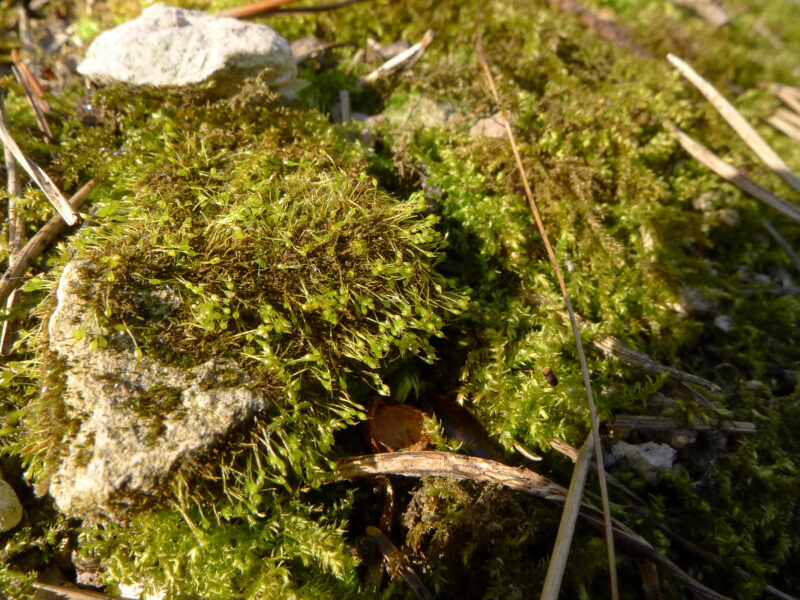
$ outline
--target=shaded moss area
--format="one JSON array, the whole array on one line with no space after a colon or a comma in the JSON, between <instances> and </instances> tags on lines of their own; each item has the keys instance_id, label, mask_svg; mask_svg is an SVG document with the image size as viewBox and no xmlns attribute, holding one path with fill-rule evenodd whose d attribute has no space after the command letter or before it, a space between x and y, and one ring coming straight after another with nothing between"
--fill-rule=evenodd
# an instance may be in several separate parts
<instances>
[{"instance_id":1,"label":"shaded moss area","mask_svg":"<svg viewBox=\"0 0 800 600\"><path fill-rule=\"evenodd\" d=\"M468 129L477 119L494 113L474 57L474 5L469 2L386 2L369 11L352 10L269 20L289 40L314 33L325 42L418 39L429 26L438 37L411 76L363 87L356 78L376 65L349 64L349 47L302 68L304 107L287 108L255 81L227 102L184 91L162 94L116 89L64 96L55 145L32 134L22 144L68 191L95 174L106 180L89 207L87 224L47 256L46 273L27 285L22 308L33 308L15 358L0 365L5 449L25 455L30 476L44 476L59 455L49 452L70 423L53 397L37 393L53 365L43 353L43 331L59 269L70 257L90 258L103 267L96 302L98 319L134 352L180 366L220 355L241 362L277 403L252 429L176 476L165 496L173 505L117 523L84 523L76 529L82 554L100 559L104 578L111 585L134 581L177 598L355 597L366 594L351 547L382 501L368 490L340 485L317 489L336 456L366 452L355 429L368 394L378 390L423 406L433 393L457 393L481 420L507 463L523 464L512 448L517 441L546 456L535 469L566 485L572 465L548 449L552 437L580 445L589 429L573 336L557 315L561 300L505 141L470 138ZM789 4L739 2L730 25L718 30L665 1L600 2L654 59L638 59L585 31L574 17L522 0L484 6L487 53L577 311L588 320L583 341L610 334L666 364L706 377L723 388L712 400L726 417L755 423L759 434L746 438L706 432L679 452L680 468L654 486L632 473L615 474L647 501L647 512L615 504L614 513L705 584L727 594L758 598L767 582L791 592L800 588L797 453L799 347L797 273L760 224L767 217L793 245L800 241L797 228L690 161L663 126L678 124L767 187L792 198L783 183L761 166L712 109L661 58L668 51L690 61L741 109L793 167L800 168L800 148L760 123L779 103L756 85L761 80L796 83L800 28ZM544 576L559 516L552 509L495 489L453 483L427 482L400 490L407 557L437 597L513 598L537 594ZM652 413L657 391L675 401L659 415L703 421L715 417L680 386L590 350L589 365L606 436L612 438L615 413ZM602 539L580 529L562 592L569 597L608 597ZM412 115L416 107L449 104L455 116L437 126L410 117L370 127L331 124L326 112L342 88L351 90L354 110ZM14 561L35 546L45 562L66 526L52 515L41 538L31 534L32 517L5 538L3 578L24 580ZM87 20L100 28L139 13L137 2L108 2ZM690 555L664 533L662 525L722 557L728 568L714 568ZM623 598L642 597L637 560L621 555ZM22 204L32 231L50 213L37 192L28 189ZM33 131L33 123L17 88L8 113L16 131ZM687 287L707 300L704 310L680 310ZM175 401L166 391L139 404L143 411ZM388 598L408 595L396 581L384 593ZM540 375L544 366L558 374L555 388ZM664 595L684 593L662 577ZM459 448L434 430L439 448ZM197 3L195 7L219 9L233 2ZM628 441L652 439L640 432Z\"/></svg>"}]
</instances>

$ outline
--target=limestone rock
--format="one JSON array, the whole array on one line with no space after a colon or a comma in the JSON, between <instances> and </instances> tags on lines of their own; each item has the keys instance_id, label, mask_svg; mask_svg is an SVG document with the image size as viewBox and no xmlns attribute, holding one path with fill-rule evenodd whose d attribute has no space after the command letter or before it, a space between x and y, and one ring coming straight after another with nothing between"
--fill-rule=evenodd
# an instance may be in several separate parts
<instances>
[{"instance_id":1,"label":"limestone rock","mask_svg":"<svg viewBox=\"0 0 800 600\"><path fill-rule=\"evenodd\" d=\"M493 115L479 120L470 128L469 133L470 137L476 138L481 137L496 139L501 139L506 137L506 130L499 112Z\"/></svg>"},{"instance_id":2,"label":"limestone rock","mask_svg":"<svg viewBox=\"0 0 800 600\"><path fill-rule=\"evenodd\" d=\"M66 387L62 398L69 416L79 422L77 432L68 440L61 462L50 483L50 491L61 511L70 516L82 516L101 513L114 515L127 507L144 505L161 494L163 484L182 464L211 450L225 436L244 424L266 407L267 401L250 387L248 375L232 362L213 359L189 369L174 367L147 357L135 358L133 344L125 332L110 333L101 329L89 300L96 275L94 265L87 261L73 261L64 269L57 290L57 305L49 321L50 348L66 363ZM108 337L107 347L91 349L91 340L102 334ZM154 293L150 300L170 306L175 300Z\"/></svg>"},{"instance_id":3,"label":"limestone rock","mask_svg":"<svg viewBox=\"0 0 800 600\"><path fill-rule=\"evenodd\" d=\"M8 531L12 529L21 521L23 514L23 508L13 488L0 476L0 533Z\"/></svg>"},{"instance_id":4,"label":"limestone rock","mask_svg":"<svg viewBox=\"0 0 800 600\"><path fill-rule=\"evenodd\" d=\"M196 85L214 81L224 90L234 89L241 80L267 70L264 82L277 87L289 84L296 76L295 60L287 41L268 26L243 22L237 19L214 16L203 12L156 4L144 10L138 18L103 33L92 42L78 71L99 84L124 83L134 85L158 87Z\"/></svg>"},{"instance_id":5,"label":"limestone rock","mask_svg":"<svg viewBox=\"0 0 800 600\"><path fill-rule=\"evenodd\" d=\"M652 485L658 483L664 474L672 470L677 453L675 449L665 443L648 442L640 444L632 444L620 441L613 445L612 450L608 459L614 465L620 468L634 471Z\"/></svg>"}]
</instances>

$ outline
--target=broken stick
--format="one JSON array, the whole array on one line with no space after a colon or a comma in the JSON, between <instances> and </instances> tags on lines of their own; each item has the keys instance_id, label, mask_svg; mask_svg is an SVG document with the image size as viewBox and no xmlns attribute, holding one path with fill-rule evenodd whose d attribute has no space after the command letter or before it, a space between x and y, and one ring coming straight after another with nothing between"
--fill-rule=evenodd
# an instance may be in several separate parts
<instances>
[{"instance_id":1,"label":"broken stick","mask_svg":"<svg viewBox=\"0 0 800 600\"><path fill-rule=\"evenodd\" d=\"M25 155L14 140L5 124L3 119L0 123L0 139L7 150L11 152L19 164L26 170L33 180L42 191L66 223L71 226L79 223L80 217L46 173L42 170ZM0 111L5 111L1 105Z\"/></svg>"},{"instance_id":2,"label":"broken stick","mask_svg":"<svg viewBox=\"0 0 800 600\"><path fill-rule=\"evenodd\" d=\"M53 240L65 230L67 225L60 216L55 216L46 223L25 245L21 252L13 258L5 272L0 279L0 303L5 302L8 297L22 282L22 276L31 264ZM98 183L98 179L92 179L70 198L70 205L73 210L79 209Z\"/></svg>"}]
</instances>

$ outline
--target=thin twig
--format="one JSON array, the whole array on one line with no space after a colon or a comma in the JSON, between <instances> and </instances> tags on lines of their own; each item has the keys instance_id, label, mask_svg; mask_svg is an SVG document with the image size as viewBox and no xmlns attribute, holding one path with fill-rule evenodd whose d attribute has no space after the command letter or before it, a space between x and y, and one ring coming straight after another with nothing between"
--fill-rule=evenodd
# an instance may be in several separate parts
<instances>
[{"instance_id":1,"label":"thin twig","mask_svg":"<svg viewBox=\"0 0 800 600\"><path fill-rule=\"evenodd\" d=\"M445 477L457 479L466 479L500 485L563 506L568 492L564 487L529 469L512 467L495 461L446 452L430 451L408 451L351 457L338 461L334 476L334 481L384 475L396 475L408 477ZM618 520L610 519L615 538L636 556L652 560L668 575L700 597L712 600L724 600L728 597L715 592L696 580L655 549L645 540ZM579 515L585 522L601 531L605 529L603 512L583 502Z\"/></svg>"},{"instance_id":2,"label":"thin twig","mask_svg":"<svg viewBox=\"0 0 800 600\"><path fill-rule=\"evenodd\" d=\"M286 15L293 14L303 14L323 12L334 10L354 4L371 1L369 0L340 0L342 1L316 5L300 6L296 6L284 8L280 8L272 11L272 14Z\"/></svg>"},{"instance_id":3,"label":"thin twig","mask_svg":"<svg viewBox=\"0 0 800 600\"><path fill-rule=\"evenodd\" d=\"M754 197L762 201L791 219L800 222L800 209L779 197L752 181L741 171L718 157L677 127L673 127L671 131L683 148L692 156L707 167L728 181Z\"/></svg>"},{"instance_id":4,"label":"thin twig","mask_svg":"<svg viewBox=\"0 0 800 600\"><path fill-rule=\"evenodd\" d=\"M13 259L0 279L0 303L5 302L11 292L21 284L23 276L31 264L44 250L52 241L66 229L67 225L60 216L55 216L48 221L26 244L20 253ZM98 179L92 179L76 192L70 199L71 207L76 210L80 208L90 194L98 184Z\"/></svg>"},{"instance_id":5,"label":"thin twig","mask_svg":"<svg viewBox=\"0 0 800 600\"><path fill-rule=\"evenodd\" d=\"M577 456L562 514L557 535L540 598L544 600L557 600L561 589L561 584L566 566L577 520L580 510L585 483L592 457L591 447L592 441L590 436L585 442Z\"/></svg>"},{"instance_id":6,"label":"thin twig","mask_svg":"<svg viewBox=\"0 0 800 600\"><path fill-rule=\"evenodd\" d=\"M14 140L4 122L0 121L0 138L6 149L12 153L19 164L26 170L67 224L71 226L77 224L80 218L45 172L43 171L24 154ZM1 105L0 111L5 111Z\"/></svg>"},{"instance_id":7,"label":"thin twig","mask_svg":"<svg viewBox=\"0 0 800 600\"><path fill-rule=\"evenodd\" d=\"M686 78L697 88L759 158L773 171L786 181L793 189L800 192L800 179L781 158L763 139L734 106L726 99L706 80L701 76L687 63L672 54L668 54L667 58L679 71Z\"/></svg>"},{"instance_id":8,"label":"thin twig","mask_svg":"<svg viewBox=\"0 0 800 600\"><path fill-rule=\"evenodd\" d=\"M659 416L645 415L632 415L623 414L615 416L613 426L617 429L651 431L673 431L679 429L686 429L694 431L705 431L718 430L722 433L736 435L748 435L757 433L756 425L750 422L714 419L707 422L698 422L690 423L680 419Z\"/></svg>"},{"instance_id":9,"label":"thin twig","mask_svg":"<svg viewBox=\"0 0 800 600\"><path fill-rule=\"evenodd\" d=\"M366 526L366 532L374 541L379 551L383 555L387 570L391 576L393 567L398 569L400 575L412 591L418 600L431 600L434 598L412 568L402 563L402 554L394 545L381 529L373 526Z\"/></svg>"},{"instance_id":10,"label":"thin twig","mask_svg":"<svg viewBox=\"0 0 800 600\"><path fill-rule=\"evenodd\" d=\"M769 234L784 251L792 262L796 270L800 273L800 258L791 246L772 225L768 220L762 220L762 224Z\"/></svg>"},{"instance_id":11,"label":"thin twig","mask_svg":"<svg viewBox=\"0 0 800 600\"><path fill-rule=\"evenodd\" d=\"M476 54L486 77L487 83L499 111L499 115L504 124L509 142L522 180L528 202L532 212L560 287L568 314L576 345L589 408L597 467L602 501L608 556L612 600L619 599L613 535L608 495L599 429L599 423L594 403L591 384L583 346L577 321L558 261L548 237L537 205L530 187L509 121L504 111L484 53L481 29L481 9L480 0L477 0L476 21Z\"/></svg>"},{"instance_id":12,"label":"thin twig","mask_svg":"<svg viewBox=\"0 0 800 600\"><path fill-rule=\"evenodd\" d=\"M273 12L280 7L297 0L265 0L244 6L233 7L222 11L218 14L223 17L238 18L252 18L264 15Z\"/></svg>"},{"instance_id":13,"label":"thin twig","mask_svg":"<svg viewBox=\"0 0 800 600\"><path fill-rule=\"evenodd\" d=\"M375 81L388 73L393 71L405 63L412 60L418 59L418 55L421 56L432 42L434 38L434 31L429 29L425 33L419 42L386 61L376 69L364 77L364 81L371 82Z\"/></svg>"},{"instance_id":14,"label":"thin twig","mask_svg":"<svg viewBox=\"0 0 800 600\"><path fill-rule=\"evenodd\" d=\"M4 160L6 171L8 198L8 236L9 262L21 251L25 241L25 224L23 216L17 210L17 203L22 192L19 180L19 176L13 155L5 148L4 153ZM18 302L18 296L15 292L10 295L6 303L7 318L3 323L0 335L0 356L6 356L10 354L15 335L15 323L10 317ZM0 122L7 126L5 111L0 109ZM0 103L4 103L5 97L0 95Z\"/></svg>"},{"instance_id":15,"label":"thin twig","mask_svg":"<svg viewBox=\"0 0 800 600\"><path fill-rule=\"evenodd\" d=\"M36 78L30 70L25 62L21 60L17 49L12 49L11 56L13 63L18 68L25 79L32 92L39 102L44 113L48 115L51 111L51 107L44 97L44 91Z\"/></svg>"},{"instance_id":16,"label":"thin twig","mask_svg":"<svg viewBox=\"0 0 800 600\"><path fill-rule=\"evenodd\" d=\"M44 111L39 100L35 95L28 81L20 69L17 65L12 65L12 71L15 77L20 84L24 91L29 104L34 113L35 118L40 129L50 141L53 139L53 135L45 116Z\"/></svg>"}]
</instances>

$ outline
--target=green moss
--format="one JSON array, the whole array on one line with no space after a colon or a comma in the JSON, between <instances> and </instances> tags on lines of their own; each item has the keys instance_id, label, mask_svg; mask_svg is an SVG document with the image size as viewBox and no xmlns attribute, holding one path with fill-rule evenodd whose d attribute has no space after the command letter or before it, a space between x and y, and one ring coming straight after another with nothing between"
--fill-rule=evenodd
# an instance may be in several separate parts
<instances>
[{"instance_id":1,"label":"green moss","mask_svg":"<svg viewBox=\"0 0 800 600\"><path fill-rule=\"evenodd\" d=\"M30 472L44 479L58 459L57 444L71 427L57 400L57 381L38 394L51 369L40 327L52 307L52 290L61 267L70 257L91 258L100 268L93 299L107 344L175 365L193 365L219 355L241 364L273 404L251 427L175 475L164 495L175 502L122 522L81 526L82 552L101 558L108 584L135 580L180 598L351 597L362 594L347 543L360 533L357 503L344 486L317 489L337 455L365 451L344 429L360 420L365 395L377 389L412 403L429 393L458 391L509 455L515 441L547 453L549 438L583 441L589 424L572 337L557 314L560 298L505 141L471 140L466 131L476 119L494 112L474 57L473 3L377 2L372 11L349 10L302 17L274 17L268 22L291 38L314 34L324 41L417 39L431 26L439 36L410 76L361 87L355 76L375 66L346 64L354 49L339 49L323 67L306 66L305 109L283 107L256 80L227 102L180 90L164 94L108 89L87 97L65 95L53 145L32 134L19 140L67 192L95 174L105 179L87 210L88 224L48 254L51 271L27 286L22 308L31 309L15 359L0 365L4 438L9 454L25 449ZM797 229L688 159L662 126L677 123L779 194L789 192L753 158L712 109L660 59L668 50L688 59L758 124L778 103L755 85L761 79L793 83L800 33L787 5L746 2L732 8L733 24L718 30L668 3L643 0L596 2L611 9L655 59L634 58L586 32L573 17L521 0L485 6L486 50L577 311L588 320L583 338L612 334L665 363L714 380L724 388L718 400L732 418L757 422L759 435L744 440L702 435L694 447L701 458L653 489L625 473L619 476L648 499L651 519L616 513L716 589L756 597L765 582L796 590L800 532L797 514L797 393L790 374L799 371L797 297L778 286L791 263L763 232L759 221L769 217L793 245ZM465 580L489 598L537 593L559 515L476 486L426 484L418 491L408 520L415 564L431 587L444 597ZM652 393L677 394L671 383L589 349L589 364L601 416L645 411ZM602 543L582 532L570 565L568 589L577 597L607 597ZM324 114L341 89L350 89L354 110L400 112L401 118L372 129L374 142L360 141L361 125L335 126ZM660 522L755 575L742 583L683 554L657 528ZM713 314L678 317L673 307L685 285L701 291L735 326L725 333L714 325ZM457 108L445 128L409 119L403 111L421 98ZM83 23L84 32L139 13L140 2L106 3ZM29 189L20 205L32 230L51 214L39 192ZM166 389L131 401L145 415L176 406L176 391ZM8 113L15 131L32 131L35 124L14 86ZM798 146L763 127L762 132L792 165L800 164ZM639 597L637 565L622 556L623 595ZM569 481L569 464L547 456L541 470L562 483ZM680 397L670 416L704 418L708 415L691 401ZM758 19L778 36L781 48L750 31ZM552 388L539 373L551 366L561 382ZM729 227L720 211L735 209L739 226ZM468 291L472 299L464 318L454 320ZM225 1L193 4L218 9L232 4ZM22 576L0 569L9 582ZM456 278L453 289L440 272ZM388 597L405 593L392 585Z\"/></svg>"}]
</instances>

